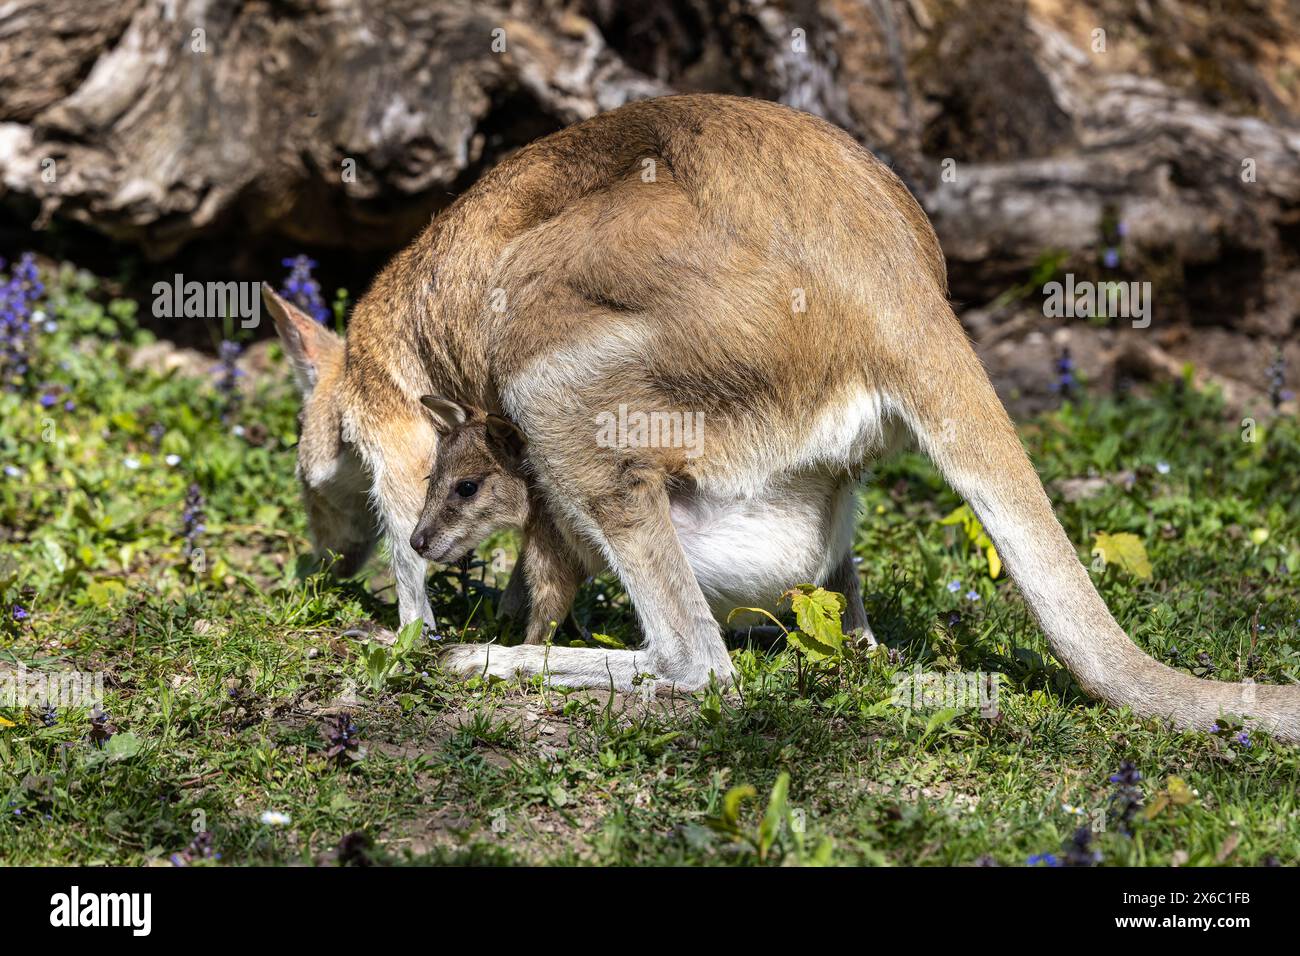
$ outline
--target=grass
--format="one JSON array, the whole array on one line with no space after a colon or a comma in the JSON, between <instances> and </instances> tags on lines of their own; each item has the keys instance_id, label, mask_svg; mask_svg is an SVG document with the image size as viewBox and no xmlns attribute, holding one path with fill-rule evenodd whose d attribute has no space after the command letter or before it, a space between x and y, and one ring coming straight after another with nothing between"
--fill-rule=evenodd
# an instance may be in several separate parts
<instances>
[{"instance_id":1,"label":"grass","mask_svg":"<svg viewBox=\"0 0 1300 956\"><path fill-rule=\"evenodd\" d=\"M254 381L236 409L210 381L127 369L131 349L143 340L127 303L98 304L93 279L65 268L39 303L59 329L40 332L23 390L0 393L0 576L0 666L102 673L107 714L94 741L89 709L0 706L0 857L8 864L243 864L334 863L761 864L1050 865L1083 824L1104 865L1300 863L1300 755L1260 734L1177 732L1089 702L1051 655L1016 590L946 517L960 503L918 456L886 463L863 494L857 545L871 620L887 650L872 654L850 643L833 666L799 660L793 648L736 643L737 691L657 700L446 679L427 641L391 649L364 642L369 622L397 626L383 560L348 582L327 577L311 561L292 468L297 402L286 370ZM1285 682L1300 678L1300 430L1293 419L1258 417L1252 442L1215 397L1175 386L1138 399L1075 402L1024 426L1023 437L1084 560L1096 532L1135 534L1149 556L1153 575L1143 581L1113 561L1093 574L1113 614L1145 650L1171 665L1227 679ZM493 597L506 580L499 554L466 572L440 571L429 584L444 630L469 640L518 639L492 618ZM999 673L998 715L894 706L896 682L919 666L929 672ZM634 643L635 619L614 580L585 585L575 615L594 631ZM200 490L203 527L186 555L186 495L192 484ZM1099 475L1093 495L1066 502L1058 491ZM1131 788L1110 780L1128 760L1142 776ZM358 733L339 736L346 711Z\"/></svg>"}]
</instances>

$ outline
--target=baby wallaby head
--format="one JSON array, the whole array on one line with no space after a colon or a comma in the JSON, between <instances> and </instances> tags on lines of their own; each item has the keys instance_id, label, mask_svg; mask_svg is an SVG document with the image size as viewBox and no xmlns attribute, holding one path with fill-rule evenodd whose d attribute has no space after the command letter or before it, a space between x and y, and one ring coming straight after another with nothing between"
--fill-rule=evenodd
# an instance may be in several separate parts
<instances>
[{"instance_id":1,"label":"baby wallaby head","mask_svg":"<svg viewBox=\"0 0 1300 956\"><path fill-rule=\"evenodd\" d=\"M428 487L422 513L410 540L411 547L428 561L454 562L485 541L496 530L522 527L528 515L528 487L524 472L525 441L522 432L508 419L453 400L435 396L422 396L422 402L432 414L439 440L433 472L428 477Z\"/></svg>"}]
</instances>

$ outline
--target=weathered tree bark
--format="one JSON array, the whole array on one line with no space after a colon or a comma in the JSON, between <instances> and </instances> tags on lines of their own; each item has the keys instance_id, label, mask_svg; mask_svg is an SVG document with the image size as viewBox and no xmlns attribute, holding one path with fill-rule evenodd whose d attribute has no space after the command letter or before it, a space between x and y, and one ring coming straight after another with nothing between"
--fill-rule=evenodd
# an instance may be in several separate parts
<instances>
[{"instance_id":1,"label":"weathered tree bark","mask_svg":"<svg viewBox=\"0 0 1300 956\"><path fill-rule=\"evenodd\" d=\"M308 244L392 248L419 228L448 195L501 153L547 131L666 88L625 68L589 21L532 3L511 13L465 0L430 4L421 0L385 0L381 3L240 3L235 0L125 0L95 19L78 0L18 0L0 9L0 35L6 39L0 59L0 179L7 190L40 200L42 224L56 215L85 223L161 259L192 238L214 230L279 231ZM47 75L34 75L32 66L63 61Z\"/></svg>"}]
</instances>

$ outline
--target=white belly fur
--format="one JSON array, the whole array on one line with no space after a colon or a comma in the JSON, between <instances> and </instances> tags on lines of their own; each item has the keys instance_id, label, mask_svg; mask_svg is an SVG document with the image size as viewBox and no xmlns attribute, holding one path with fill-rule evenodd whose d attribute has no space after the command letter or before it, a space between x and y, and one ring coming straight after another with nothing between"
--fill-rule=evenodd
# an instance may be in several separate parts
<instances>
[{"instance_id":1,"label":"white belly fur","mask_svg":"<svg viewBox=\"0 0 1300 956\"><path fill-rule=\"evenodd\" d=\"M720 473L697 472L699 482L695 491L672 496L671 517L690 565L715 616L722 622L735 607L751 606L774 610L783 592L800 583L822 584L852 547L857 517L857 483L843 476L858 473L867 462L906 443L909 435L888 396L867 388L852 388L815 415L803 441L791 448L754 443L749 461ZM759 615L750 615L739 623L755 621Z\"/></svg>"},{"instance_id":2,"label":"white belly fur","mask_svg":"<svg viewBox=\"0 0 1300 956\"><path fill-rule=\"evenodd\" d=\"M699 490L675 493L671 500L671 517L686 557L715 616L723 622L734 608L752 606L775 610L781 594L792 586L802 583L822 584L851 547L856 521L856 485L824 475L799 475L772 482L757 495L741 497L713 495Z\"/></svg>"},{"instance_id":3,"label":"white belly fur","mask_svg":"<svg viewBox=\"0 0 1300 956\"><path fill-rule=\"evenodd\" d=\"M798 583L824 584L834 567L850 552L856 527L858 482L844 477L858 472L867 461L901 447L909 437L899 418L889 414L894 404L885 396L863 388L819 412L801 445L774 456L772 446L754 446L750 461L718 473L696 470L696 488L671 492L670 512L680 543L713 614L723 623L736 607L759 607L775 612L781 594ZM593 574L605 569L603 557L574 536L571 540ZM760 614L738 615L732 625L763 622Z\"/></svg>"}]
</instances>

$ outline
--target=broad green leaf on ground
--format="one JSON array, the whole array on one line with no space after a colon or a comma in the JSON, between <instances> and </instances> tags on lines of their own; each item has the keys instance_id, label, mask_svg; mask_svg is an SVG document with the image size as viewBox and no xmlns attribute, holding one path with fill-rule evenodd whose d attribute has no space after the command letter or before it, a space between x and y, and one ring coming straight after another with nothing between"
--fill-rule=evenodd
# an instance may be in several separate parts
<instances>
[{"instance_id":1,"label":"broad green leaf on ground","mask_svg":"<svg viewBox=\"0 0 1300 956\"><path fill-rule=\"evenodd\" d=\"M786 634L788 642L813 660L823 660L841 655L844 636L842 632L841 616L846 606L845 598L841 595L812 585L801 585L787 592L785 596L789 598L800 630Z\"/></svg>"},{"instance_id":2,"label":"broad green leaf on ground","mask_svg":"<svg viewBox=\"0 0 1300 956\"><path fill-rule=\"evenodd\" d=\"M993 543L983 528L981 522L968 505L963 504L940 521L940 525L961 525L966 536L971 545L984 552L988 565L989 577L995 579L1001 574L1002 563Z\"/></svg>"},{"instance_id":3,"label":"broad green leaf on ground","mask_svg":"<svg viewBox=\"0 0 1300 956\"><path fill-rule=\"evenodd\" d=\"M1094 536L1092 554L1100 557L1104 564L1113 564L1140 580L1150 580L1152 576L1152 568L1143 543L1135 534L1124 532L1112 534L1105 532L1097 532Z\"/></svg>"}]
</instances>

